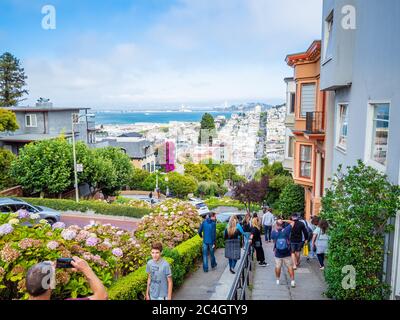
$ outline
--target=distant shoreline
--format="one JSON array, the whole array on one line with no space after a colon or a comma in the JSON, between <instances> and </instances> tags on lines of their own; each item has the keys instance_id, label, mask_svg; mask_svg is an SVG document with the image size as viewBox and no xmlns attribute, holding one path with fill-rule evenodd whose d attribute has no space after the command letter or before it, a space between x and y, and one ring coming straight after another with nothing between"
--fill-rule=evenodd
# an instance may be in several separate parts
<instances>
[{"instance_id":1,"label":"distant shoreline","mask_svg":"<svg viewBox=\"0 0 400 320\"><path fill-rule=\"evenodd\" d=\"M171 122L178 122L195 123L200 121L205 112L212 113L215 117L220 115L229 120L234 112L210 111L170 111L148 111L144 112L134 111L96 111L95 121L96 125L127 125L150 124L167 124Z\"/></svg>"}]
</instances>

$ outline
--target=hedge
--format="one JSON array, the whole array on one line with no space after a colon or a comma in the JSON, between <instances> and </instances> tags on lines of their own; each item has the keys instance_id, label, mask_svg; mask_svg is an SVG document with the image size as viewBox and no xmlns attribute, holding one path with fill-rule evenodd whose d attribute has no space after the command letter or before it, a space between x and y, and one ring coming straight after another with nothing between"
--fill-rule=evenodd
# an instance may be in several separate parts
<instances>
[{"instance_id":1,"label":"hedge","mask_svg":"<svg viewBox=\"0 0 400 320\"><path fill-rule=\"evenodd\" d=\"M150 213L152 209L142 208L137 208L125 205L117 204L109 204L104 202L91 200L82 200L77 203L73 200L61 199L33 198L20 198L33 205L45 206L56 210L65 211L70 211L68 210L76 211L85 212L92 209L95 213L114 216L123 216L140 218Z\"/></svg>"},{"instance_id":2,"label":"hedge","mask_svg":"<svg viewBox=\"0 0 400 320\"><path fill-rule=\"evenodd\" d=\"M202 256L202 239L198 234L192 238L182 243L171 250L167 249L163 249L163 256L171 265L174 288L175 289L182 285L187 274L195 269L197 260ZM132 273L120 279L109 288L108 291L109 299L114 300L134 300L143 299L145 295L147 284L147 280L148 276L146 272L146 266L143 266ZM223 232L227 224L217 224L217 247L221 249L224 245Z\"/></svg>"}]
</instances>

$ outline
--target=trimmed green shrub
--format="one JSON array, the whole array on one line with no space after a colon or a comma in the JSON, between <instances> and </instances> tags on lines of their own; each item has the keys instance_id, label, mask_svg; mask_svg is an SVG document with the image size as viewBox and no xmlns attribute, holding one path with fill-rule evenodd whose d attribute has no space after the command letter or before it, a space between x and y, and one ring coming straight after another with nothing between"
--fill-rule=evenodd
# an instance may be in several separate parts
<instances>
[{"instance_id":1,"label":"trimmed green shrub","mask_svg":"<svg viewBox=\"0 0 400 320\"><path fill-rule=\"evenodd\" d=\"M218 223L217 226L217 242L216 247L219 248L224 248L225 246L224 231L226 228L227 224L225 223Z\"/></svg>"},{"instance_id":2,"label":"trimmed green shrub","mask_svg":"<svg viewBox=\"0 0 400 320\"><path fill-rule=\"evenodd\" d=\"M343 173L340 166L334 177L330 188L323 199L321 217L329 222L329 253L327 259L327 267L324 272L328 287L327 296L335 299L346 300L379 300L386 299L391 291L389 285L383 282L383 266L385 251L384 238L387 233L393 230L393 226L388 224L389 219L396 216L396 211L400 209L400 187L391 184L387 181L387 177L376 170L363 164L360 159L357 166L347 168L347 173ZM347 284L345 276L349 274L342 269L346 266L352 266L355 270L355 287L347 288L343 286L343 281Z\"/></svg>"},{"instance_id":3,"label":"trimmed green shrub","mask_svg":"<svg viewBox=\"0 0 400 320\"><path fill-rule=\"evenodd\" d=\"M73 200L61 199L32 198L20 198L34 205L45 206L56 210L65 211L70 211L68 210L85 212L92 209L95 213L114 216L123 216L140 218L150 213L151 209L141 208L137 208L126 205L116 204L109 204L105 202L101 201L87 200L82 200L77 203Z\"/></svg>"},{"instance_id":4,"label":"trimmed green shrub","mask_svg":"<svg viewBox=\"0 0 400 320\"><path fill-rule=\"evenodd\" d=\"M282 213L285 218L288 218L292 213L297 212L304 212L304 188L296 184L290 183L285 187L284 187L282 192L279 197L277 205L277 209Z\"/></svg>"}]
</instances>

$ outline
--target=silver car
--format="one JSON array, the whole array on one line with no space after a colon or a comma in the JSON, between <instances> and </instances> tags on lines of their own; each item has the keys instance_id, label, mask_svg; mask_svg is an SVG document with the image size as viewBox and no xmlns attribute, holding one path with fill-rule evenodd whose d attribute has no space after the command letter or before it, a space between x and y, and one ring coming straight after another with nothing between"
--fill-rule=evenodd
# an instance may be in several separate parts
<instances>
[{"instance_id":1,"label":"silver car","mask_svg":"<svg viewBox=\"0 0 400 320\"><path fill-rule=\"evenodd\" d=\"M41 206L35 206L30 204L25 201L19 199L13 198L0 198L0 214L4 214L13 213L21 209L24 209L31 213L39 214L40 219L44 219L48 221L51 225L55 223L60 221L61 213L53 209L47 207Z\"/></svg>"}]
</instances>

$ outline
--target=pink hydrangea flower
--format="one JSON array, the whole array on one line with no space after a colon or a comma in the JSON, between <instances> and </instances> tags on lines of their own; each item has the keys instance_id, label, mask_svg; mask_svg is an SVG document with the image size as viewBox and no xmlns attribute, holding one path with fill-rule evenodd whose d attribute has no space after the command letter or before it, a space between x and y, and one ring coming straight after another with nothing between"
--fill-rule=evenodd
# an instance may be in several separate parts
<instances>
[{"instance_id":1,"label":"pink hydrangea flower","mask_svg":"<svg viewBox=\"0 0 400 320\"><path fill-rule=\"evenodd\" d=\"M112 254L117 257L122 257L123 255L123 251L119 248L115 248L112 250Z\"/></svg>"}]
</instances>

